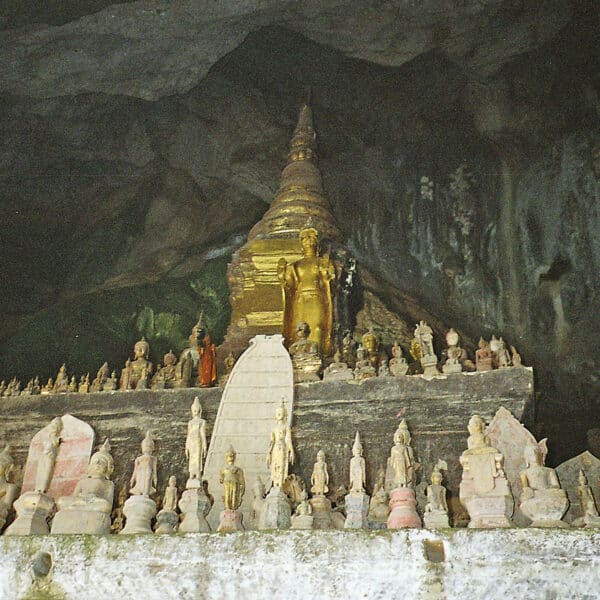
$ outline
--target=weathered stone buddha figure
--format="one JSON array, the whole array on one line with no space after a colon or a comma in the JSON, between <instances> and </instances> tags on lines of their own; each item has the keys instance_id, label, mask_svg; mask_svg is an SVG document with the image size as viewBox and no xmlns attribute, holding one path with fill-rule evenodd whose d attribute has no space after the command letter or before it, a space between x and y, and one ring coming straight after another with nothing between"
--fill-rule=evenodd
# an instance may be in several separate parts
<instances>
[{"instance_id":1,"label":"weathered stone buddha figure","mask_svg":"<svg viewBox=\"0 0 600 600\"><path fill-rule=\"evenodd\" d=\"M313 467L313 471L311 477L311 492L315 495L325 495L328 491L329 477L327 464L325 461L325 453L320 449L317 454L317 459Z\"/></svg>"},{"instance_id":2,"label":"weathered stone buddha figure","mask_svg":"<svg viewBox=\"0 0 600 600\"><path fill-rule=\"evenodd\" d=\"M395 432L393 437L394 445L391 449L388 465L391 482L393 488L408 487L414 487L416 480L416 471L419 467L414 458L414 453L411 444L411 436L405 419L403 419Z\"/></svg>"},{"instance_id":3,"label":"weathered stone buddha figure","mask_svg":"<svg viewBox=\"0 0 600 600\"><path fill-rule=\"evenodd\" d=\"M189 480L201 480L202 473L207 450L206 429L206 422L202 417L202 408L198 397L195 397L191 409L191 413L192 417L188 423L188 431L185 446L185 453L188 460ZM200 487L199 484L192 487Z\"/></svg>"},{"instance_id":4,"label":"weathered stone buddha figure","mask_svg":"<svg viewBox=\"0 0 600 600\"><path fill-rule=\"evenodd\" d=\"M283 288L284 308L283 333L288 345L293 343L295 327L299 322L306 322L310 328L310 339L316 343L322 356L330 356L332 349L333 319L333 310L331 282L335 277L334 265L328 254L319 257L318 232L313 227L307 226L300 231L299 237L302 249L303 257L294 263L288 264L284 258L280 259L277 267L279 279Z\"/></svg>"},{"instance_id":5,"label":"weathered stone buddha figure","mask_svg":"<svg viewBox=\"0 0 600 600\"><path fill-rule=\"evenodd\" d=\"M41 493L45 493L50 486L59 449L61 442L61 435L63 425L61 417L56 417L51 422L47 438L44 440L42 450L37 465L35 483L35 491Z\"/></svg>"},{"instance_id":6,"label":"weathered stone buddha figure","mask_svg":"<svg viewBox=\"0 0 600 600\"><path fill-rule=\"evenodd\" d=\"M223 502L226 510L237 510L241 505L245 489L245 480L243 470L239 467L235 465L236 453L231 444L225 455L226 465L221 469L220 476L220 482L223 486Z\"/></svg>"},{"instance_id":7,"label":"weathered stone buddha figure","mask_svg":"<svg viewBox=\"0 0 600 600\"><path fill-rule=\"evenodd\" d=\"M318 345L314 340L310 339L310 326L305 322L301 322L297 324L295 333L296 337L294 343L290 345L289 350L292 361L294 372L294 381L298 383L303 382L319 380L319 376L322 366L322 361L318 351Z\"/></svg>"},{"instance_id":8,"label":"weathered stone buddha figure","mask_svg":"<svg viewBox=\"0 0 600 600\"><path fill-rule=\"evenodd\" d=\"M365 493L366 477L366 467L365 460L363 456L363 448L359 433L357 430L352 450L353 457L350 462L350 493Z\"/></svg>"},{"instance_id":9,"label":"weathered stone buddha figure","mask_svg":"<svg viewBox=\"0 0 600 600\"><path fill-rule=\"evenodd\" d=\"M127 361L121 375L120 389L137 389L139 381L146 382L144 389L147 387L148 379L151 375L153 370L153 365L148 359L150 349L147 341L142 337L134 346L134 361Z\"/></svg>"},{"instance_id":10,"label":"weathered stone buddha figure","mask_svg":"<svg viewBox=\"0 0 600 600\"><path fill-rule=\"evenodd\" d=\"M271 433L271 438L270 445L267 457L267 464L270 469L272 486L282 488L284 483L288 476L290 462L293 466L295 456L291 436L291 430L287 423L287 411L283 401L276 411L276 423Z\"/></svg>"},{"instance_id":11,"label":"weathered stone buddha figure","mask_svg":"<svg viewBox=\"0 0 600 600\"><path fill-rule=\"evenodd\" d=\"M157 457L154 456L155 444L149 430L141 443L142 455L136 458L134 464L134 470L130 482L130 486L129 495L140 495L149 497L156 492L157 480Z\"/></svg>"}]
</instances>

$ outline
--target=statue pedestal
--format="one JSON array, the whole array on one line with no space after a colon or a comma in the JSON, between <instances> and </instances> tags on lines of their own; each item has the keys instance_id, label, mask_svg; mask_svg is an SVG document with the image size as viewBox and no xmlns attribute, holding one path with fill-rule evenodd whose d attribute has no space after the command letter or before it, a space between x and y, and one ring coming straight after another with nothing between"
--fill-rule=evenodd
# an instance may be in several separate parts
<instances>
[{"instance_id":1,"label":"statue pedestal","mask_svg":"<svg viewBox=\"0 0 600 600\"><path fill-rule=\"evenodd\" d=\"M313 529L313 522L314 520L312 515L299 515L291 517L291 529L296 530L309 530Z\"/></svg>"},{"instance_id":2,"label":"statue pedestal","mask_svg":"<svg viewBox=\"0 0 600 600\"><path fill-rule=\"evenodd\" d=\"M48 522L49 514L54 510L55 506L54 500L49 496L40 492L32 492L24 492L15 502L14 507L18 517L15 520L7 529L4 535L26 535L39 534L44 535L50 533Z\"/></svg>"},{"instance_id":3,"label":"statue pedestal","mask_svg":"<svg viewBox=\"0 0 600 600\"><path fill-rule=\"evenodd\" d=\"M157 524L155 528L155 534L171 534L176 533L179 520L179 516L175 511L169 510L161 510L157 516Z\"/></svg>"},{"instance_id":4,"label":"statue pedestal","mask_svg":"<svg viewBox=\"0 0 600 600\"><path fill-rule=\"evenodd\" d=\"M568 508L569 502L565 491L561 489L549 489L547 490L538 490L534 491L534 496L521 502L520 507L522 513L532 521L530 527L568 527L569 525L565 522L561 520Z\"/></svg>"},{"instance_id":5,"label":"statue pedestal","mask_svg":"<svg viewBox=\"0 0 600 600\"><path fill-rule=\"evenodd\" d=\"M313 529L333 529L332 510L331 502L325 495L317 495L310 499L309 501L313 509Z\"/></svg>"},{"instance_id":6,"label":"statue pedestal","mask_svg":"<svg viewBox=\"0 0 600 600\"><path fill-rule=\"evenodd\" d=\"M502 528L513 527L510 519L514 510L514 501L507 484L506 480L496 483L496 489L499 493L493 494L469 495L465 495L464 482L461 483L460 494L460 501L467 510L470 517L469 528Z\"/></svg>"},{"instance_id":7,"label":"statue pedestal","mask_svg":"<svg viewBox=\"0 0 600 600\"><path fill-rule=\"evenodd\" d=\"M280 487L272 487L265 499L264 506L260 516L259 527L260 530L275 529L289 529L291 525L291 511L287 496Z\"/></svg>"},{"instance_id":8,"label":"statue pedestal","mask_svg":"<svg viewBox=\"0 0 600 600\"><path fill-rule=\"evenodd\" d=\"M294 383L299 383L320 381L319 373L320 373L322 366L322 359L316 354L314 355L300 354L292 356L293 373Z\"/></svg>"},{"instance_id":9,"label":"statue pedestal","mask_svg":"<svg viewBox=\"0 0 600 600\"><path fill-rule=\"evenodd\" d=\"M425 355L420 360L423 370L423 378L430 379L439 375L439 372L437 368L437 364L438 360L436 355Z\"/></svg>"},{"instance_id":10,"label":"statue pedestal","mask_svg":"<svg viewBox=\"0 0 600 600\"><path fill-rule=\"evenodd\" d=\"M151 499L146 496L138 495L133 495L125 503L123 507L123 512L126 519L125 527L120 532L120 534L139 534L152 533L151 522L156 514L156 503Z\"/></svg>"},{"instance_id":11,"label":"statue pedestal","mask_svg":"<svg viewBox=\"0 0 600 600\"><path fill-rule=\"evenodd\" d=\"M389 369L392 376L396 377L400 377L405 376L408 370L408 364L406 361L400 362L401 361L396 362L392 362L393 358L389 364Z\"/></svg>"},{"instance_id":12,"label":"statue pedestal","mask_svg":"<svg viewBox=\"0 0 600 600\"><path fill-rule=\"evenodd\" d=\"M52 521L51 534L89 534L96 535L109 534L111 526L111 514L112 506L106 501L102 499L96 498L86 507L85 503L81 501L70 506L59 510ZM92 508L95 504L96 508Z\"/></svg>"},{"instance_id":13,"label":"statue pedestal","mask_svg":"<svg viewBox=\"0 0 600 600\"><path fill-rule=\"evenodd\" d=\"M344 529L368 529L367 515L369 510L369 496L365 493L360 493L352 492L345 496L345 505L346 517L344 525Z\"/></svg>"},{"instance_id":14,"label":"statue pedestal","mask_svg":"<svg viewBox=\"0 0 600 600\"><path fill-rule=\"evenodd\" d=\"M206 518L211 508L211 503L209 499L206 495L203 488L197 488L186 489L180 498L178 506L182 514L182 519L178 529L179 533L209 533L211 530Z\"/></svg>"},{"instance_id":15,"label":"statue pedestal","mask_svg":"<svg viewBox=\"0 0 600 600\"><path fill-rule=\"evenodd\" d=\"M354 373L347 365L339 363L341 364L336 364L334 368L329 367L324 370L323 375L323 381L348 381L354 379Z\"/></svg>"},{"instance_id":16,"label":"statue pedestal","mask_svg":"<svg viewBox=\"0 0 600 600\"><path fill-rule=\"evenodd\" d=\"M242 511L236 510L224 509L220 514L220 522L217 531L220 532L229 532L244 531L245 529L242 523Z\"/></svg>"},{"instance_id":17,"label":"statue pedestal","mask_svg":"<svg viewBox=\"0 0 600 600\"><path fill-rule=\"evenodd\" d=\"M416 509L417 504L414 490L410 488L395 488L390 493L390 513L388 517L387 524L388 529L413 528L422 528L422 523Z\"/></svg>"},{"instance_id":18,"label":"statue pedestal","mask_svg":"<svg viewBox=\"0 0 600 600\"><path fill-rule=\"evenodd\" d=\"M448 528L450 527L448 515L447 513L441 510L435 510L435 511L424 512L423 519L424 527L428 529L437 529Z\"/></svg>"},{"instance_id":19,"label":"statue pedestal","mask_svg":"<svg viewBox=\"0 0 600 600\"><path fill-rule=\"evenodd\" d=\"M461 373L463 369L462 370L462 365L459 363L453 364L449 364L447 363L443 365L442 370L444 374L459 373Z\"/></svg>"}]
</instances>

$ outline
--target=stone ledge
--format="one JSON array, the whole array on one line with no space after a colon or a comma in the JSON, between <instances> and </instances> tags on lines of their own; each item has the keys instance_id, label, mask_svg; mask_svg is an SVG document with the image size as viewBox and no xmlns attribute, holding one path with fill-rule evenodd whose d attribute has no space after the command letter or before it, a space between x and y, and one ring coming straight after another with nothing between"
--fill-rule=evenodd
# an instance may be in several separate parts
<instances>
[{"instance_id":1,"label":"stone ledge","mask_svg":"<svg viewBox=\"0 0 600 600\"><path fill-rule=\"evenodd\" d=\"M487 599L595 598L600 587L600 530L471 530L461 529L438 532L415 530L371 532L308 532L298 531L258 533L125 536L39 536L0 538L0 598L31 597L40 585L47 590L45 598L95 600L100 597L159 599L260 599L274 596L291 600L309 598L371 598L452 599L483 598ZM46 581L32 585L32 558L41 551L49 553L54 564Z\"/></svg>"}]
</instances>

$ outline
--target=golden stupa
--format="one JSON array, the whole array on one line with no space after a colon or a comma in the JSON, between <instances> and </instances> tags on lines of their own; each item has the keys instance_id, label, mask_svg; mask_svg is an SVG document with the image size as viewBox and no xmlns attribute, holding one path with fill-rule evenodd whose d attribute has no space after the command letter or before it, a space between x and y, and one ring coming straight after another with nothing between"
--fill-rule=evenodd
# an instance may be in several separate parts
<instances>
[{"instance_id":1,"label":"golden stupa","mask_svg":"<svg viewBox=\"0 0 600 600\"><path fill-rule=\"evenodd\" d=\"M299 234L308 224L317 231L322 248L339 241L341 236L324 193L321 174L317 165L316 141L311 108L305 104L300 111L298 121L291 140L287 164L282 172L280 187L270 207L262 218L250 231L246 244L235 253L228 269L228 277L232 315L224 346L235 351L245 348L249 339L255 335L282 333L284 312L282 288L278 273L278 262L283 258L288 263L293 263L303 257Z\"/></svg>"}]
</instances>

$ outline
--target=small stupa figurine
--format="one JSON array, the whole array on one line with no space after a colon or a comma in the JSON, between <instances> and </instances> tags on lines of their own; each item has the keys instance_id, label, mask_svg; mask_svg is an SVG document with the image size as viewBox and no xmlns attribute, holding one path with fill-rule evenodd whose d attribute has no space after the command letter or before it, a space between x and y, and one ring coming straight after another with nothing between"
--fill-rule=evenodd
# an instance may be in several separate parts
<instances>
[{"instance_id":1,"label":"small stupa figurine","mask_svg":"<svg viewBox=\"0 0 600 600\"><path fill-rule=\"evenodd\" d=\"M322 360L318 352L319 348L317 343L309 338L310 334L310 326L305 322L301 322L297 324L295 341L289 347L289 353L292 359L294 378L295 383L319 381L319 376L322 366Z\"/></svg>"},{"instance_id":2,"label":"small stupa figurine","mask_svg":"<svg viewBox=\"0 0 600 600\"><path fill-rule=\"evenodd\" d=\"M311 491L314 496L310 499L310 503L313 509L313 529L328 529L332 528L332 514L331 516L332 506L331 501L325 495L329 490L329 477L328 468L323 450L318 450L316 461L314 464L311 479Z\"/></svg>"},{"instance_id":3,"label":"small stupa figurine","mask_svg":"<svg viewBox=\"0 0 600 600\"><path fill-rule=\"evenodd\" d=\"M7 516L18 494L18 487L12 480L12 474L15 469L15 463L11 454L12 450L11 446L7 445L0 454L0 532L6 523Z\"/></svg>"},{"instance_id":4,"label":"small stupa figurine","mask_svg":"<svg viewBox=\"0 0 600 600\"><path fill-rule=\"evenodd\" d=\"M276 410L275 425L272 430L270 444L267 456L267 465L270 470L271 482L272 486L265 500L264 508L260 516L259 528L263 530L268 529L288 529L291 524L291 509L287 496L282 489L289 473L289 465L294 463L295 455L292 440L287 410L283 398L280 405Z\"/></svg>"},{"instance_id":5,"label":"small stupa figurine","mask_svg":"<svg viewBox=\"0 0 600 600\"><path fill-rule=\"evenodd\" d=\"M426 492L427 500L423 517L425 527L431 529L450 527L448 516L447 493L446 489L442 484L443 477L442 470L447 470L447 462L438 460L431 474L431 483L427 488Z\"/></svg>"},{"instance_id":6,"label":"small stupa figurine","mask_svg":"<svg viewBox=\"0 0 600 600\"><path fill-rule=\"evenodd\" d=\"M565 491L560 488L560 484L554 469L545 466L545 458L547 454L546 438L535 444L531 443L525 447L524 456L527 467L520 475L522 490L520 498L520 511L532 521L530 527L565 527L569 526L562 519L569 506L569 502Z\"/></svg>"},{"instance_id":7,"label":"small stupa figurine","mask_svg":"<svg viewBox=\"0 0 600 600\"><path fill-rule=\"evenodd\" d=\"M452 327L446 334L446 341L447 347L446 352L447 358L445 363L442 368L442 371L447 374L452 373L457 373L462 372L463 368L462 367L463 349L459 345L459 337L457 332Z\"/></svg>"},{"instance_id":8,"label":"small stupa figurine","mask_svg":"<svg viewBox=\"0 0 600 600\"><path fill-rule=\"evenodd\" d=\"M414 488L416 481L416 473L421 465L415 461L414 454L411 444L411 438L406 420L402 419L394 435L394 445L391 449L386 472L386 487L390 487L390 512L387 522L388 529L409 528L418 528L422 526L421 520L416 510L416 498Z\"/></svg>"},{"instance_id":9,"label":"small stupa figurine","mask_svg":"<svg viewBox=\"0 0 600 600\"><path fill-rule=\"evenodd\" d=\"M53 393L67 393L69 390L69 380L68 375L66 369L66 365L67 364L63 363L60 368L57 374L54 384Z\"/></svg>"},{"instance_id":10,"label":"small stupa figurine","mask_svg":"<svg viewBox=\"0 0 600 600\"><path fill-rule=\"evenodd\" d=\"M580 514L583 515L573 521L573 526L578 527L586 526L584 527L596 528L600 527L600 518L592 491L588 484L588 480L584 471L580 468L578 479L579 484L577 489L579 502Z\"/></svg>"},{"instance_id":11,"label":"small stupa figurine","mask_svg":"<svg viewBox=\"0 0 600 600\"><path fill-rule=\"evenodd\" d=\"M366 464L363 455L363 447L361 441L359 432L357 430L352 450L353 457L350 462L350 487L349 492L345 497L345 508L346 516L344 528L368 529L367 515L369 511L369 497L366 493L365 489L366 483Z\"/></svg>"},{"instance_id":12,"label":"small stupa figurine","mask_svg":"<svg viewBox=\"0 0 600 600\"><path fill-rule=\"evenodd\" d=\"M408 365L406 360L403 355L401 347L398 344L398 342L394 342L394 344L391 349L392 357L388 364L391 375L398 377L406 375L408 369Z\"/></svg>"},{"instance_id":13,"label":"small stupa figurine","mask_svg":"<svg viewBox=\"0 0 600 600\"><path fill-rule=\"evenodd\" d=\"M389 513L389 496L385 488L385 470L382 468L378 470L377 480L373 488L368 514L367 516L369 528L375 530L387 528L387 520Z\"/></svg>"},{"instance_id":14,"label":"small stupa figurine","mask_svg":"<svg viewBox=\"0 0 600 600\"><path fill-rule=\"evenodd\" d=\"M308 500L308 496L307 492L304 488L301 493L300 501L294 514L291 519L291 529L295 529L308 530L313 529L313 510L312 506Z\"/></svg>"},{"instance_id":15,"label":"small stupa figurine","mask_svg":"<svg viewBox=\"0 0 600 600\"><path fill-rule=\"evenodd\" d=\"M497 353L498 367L501 368L507 368L512 366L511 361L511 357L506 347L506 344L502 337L498 341L498 349Z\"/></svg>"},{"instance_id":16,"label":"small stupa figurine","mask_svg":"<svg viewBox=\"0 0 600 600\"><path fill-rule=\"evenodd\" d=\"M364 346L360 345L357 350L357 357L354 372L354 378L357 383L373 377L376 377L377 373L371 362L370 358L368 357L368 353Z\"/></svg>"},{"instance_id":17,"label":"small stupa figurine","mask_svg":"<svg viewBox=\"0 0 600 600\"><path fill-rule=\"evenodd\" d=\"M459 491L460 500L470 516L469 528L511 527L510 519L514 510L514 502L506 476L503 469L503 455L497 449L492 447L489 439L485 432L485 421L479 416L474 414L469 421L468 427L469 437L467 442L468 448L462 453L460 460L463 470Z\"/></svg>"},{"instance_id":18,"label":"small stupa figurine","mask_svg":"<svg viewBox=\"0 0 600 600\"><path fill-rule=\"evenodd\" d=\"M354 376L353 372L344 361L342 363L342 356L338 348L335 350L333 361L323 370L323 381L345 381L352 380Z\"/></svg>"},{"instance_id":19,"label":"small stupa figurine","mask_svg":"<svg viewBox=\"0 0 600 600\"><path fill-rule=\"evenodd\" d=\"M243 470L239 467L235 465L236 452L231 444L225 455L226 465L220 470L220 482L223 486L223 501L224 509L220 515L220 521L217 532L225 532L242 531L245 529L242 521L242 512L238 509L240 508L245 490L245 480Z\"/></svg>"},{"instance_id":20,"label":"small stupa figurine","mask_svg":"<svg viewBox=\"0 0 600 600\"><path fill-rule=\"evenodd\" d=\"M97 374L90 387L90 392L99 392L103 391L103 387L105 382L110 376L110 370L107 362L105 362L100 368L97 373Z\"/></svg>"},{"instance_id":21,"label":"small stupa figurine","mask_svg":"<svg viewBox=\"0 0 600 600\"><path fill-rule=\"evenodd\" d=\"M168 485L165 490L161 511L157 514L156 521L155 533L160 534L171 534L176 532L179 521L179 517L176 511L177 507L178 494L176 476L169 476Z\"/></svg>"},{"instance_id":22,"label":"small stupa figurine","mask_svg":"<svg viewBox=\"0 0 600 600\"><path fill-rule=\"evenodd\" d=\"M114 464L110 449L108 437L99 450L92 455L89 462L86 477L79 480L71 496L61 497L57 500L58 511L52 522L51 534L109 534L111 529L111 515L114 493L114 485L110 478L114 469Z\"/></svg>"},{"instance_id":23,"label":"small stupa figurine","mask_svg":"<svg viewBox=\"0 0 600 600\"><path fill-rule=\"evenodd\" d=\"M134 360L127 359L121 374L120 385L120 389L126 390L129 389L139 389L143 386L139 386L140 380L145 380L145 389L148 389L148 378L151 377L153 370L153 365L148 359L150 348L144 336L143 338L134 344Z\"/></svg>"},{"instance_id":24,"label":"small stupa figurine","mask_svg":"<svg viewBox=\"0 0 600 600\"><path fill-rule=\"evenodd\" d=\"M412 347L416 353L423 369L423 375L426 379L434 377L438 375L437 363L438 359L433 347L433 332L431 328L426 322L422 320L415 326L414 337Z\"/></svg>"},{"instance_id":25,"label":"small stupa figurine","mask_svg":"<svg viewBox=\"0 0 600 600\"><path fill-rule=\"evenodd\" d=\"M188 464L189 477L186 484L186 489L182 495L179 505L183 517L178 531L185 532L211 532L206 517L211 507L211 503L205 492L202 480L202 473L207 450L206 429L206 422L202 417L202 408L198 397L195 397L191 409L192 418L188 422L188 427L185 445L185 453Z\"/></svg>"},{"instance_id":26,"label":"small stupa figurine","mask_svg":"<svg viewBox=\"0 0 600 600\"><path fill-rule=\"evenodd\" d=\"M147 431L146 435L141 444L142 455L136 458L134 464L134 470L130 482L130 488L129 493L131 497L124 503L123 512L126 518L126 524L119 534L152 533L151 522L156 514L156 502L150 498L156 492L157 478L157 459L154 454L155 444L150 431Z\"/></svg>"},{"instance_id":27,"label":"small stupa figurine","mask_svg":"<svg viewBox=\"0 0 600 600\"><path fill-rule=\"evenodd\" d=\"M253 490L254 496L249 516L249 522L247 528L256 530L259 529L260 516L264 507L266 492L265 486L260 476L257 476L254 483Z\"/></svg>"},{"instance_id":28,"label":"small stupa figurine","mask_svg":"<svg viewBox=\"0 0 600 600\"><path fill-rule=\"evenodd\" d=\"M493 358L489 343L481 337L480 338L478 344L478 348L475 353L476 361L476 371L487 371L493 369Z\"/></svg>"},{"instance_id":29,"label":"small stupa figurine","mask_svg":"<svg viewBox=\"0 0 600 600\"><path fill-rule=\"evenodd\" d=\"M6 530L5 535L16 535L49 534L49 529L47 521L51 513L55 508L55 503L52 497L46 494L52 480L55 465L62 441L61 435L63 427L62 417L56 417L50 423L46 437L43 441L42 450L39 456L36 470L34 490L23 493L14 503L14 508L17 513L17 518Z\"/></svg>"},{"instance_id":30,"label":"small stupa figurine","mask_svg":"<svg viewBox=\"0 0 600 600\"><path fill-rule=\"evenodd\" d=\"M380 361L379 352L379 341L372 327L370 327L367 333L362 336L362 344L367 352L369 360L373 368L377 370Z\"/></svg>"}]
</instances>

